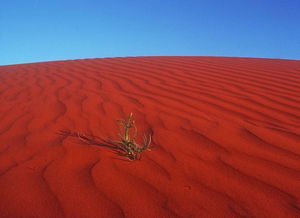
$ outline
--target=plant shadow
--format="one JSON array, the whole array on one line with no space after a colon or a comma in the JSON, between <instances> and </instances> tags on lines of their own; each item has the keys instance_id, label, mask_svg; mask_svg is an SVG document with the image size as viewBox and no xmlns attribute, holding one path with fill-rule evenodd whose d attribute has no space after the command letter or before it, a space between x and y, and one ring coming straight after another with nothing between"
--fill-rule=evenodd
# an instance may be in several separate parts
<instances>
[{"instance_id":1,"label":"plant shadow","mask_svg":"<svg viewBox=\"0 0 300 218\"><path fill-rule=\"evenodd\" d=\"M116 154L119 156L126 158L127 159L115 158L116 159L126 161L131 161L128 155L124 154L122 149L115 143L112 140L99 137L91 134L87 135L78 133L79 132L74 132L67 130L62 130L58 132L58 134L64 137L73 137L78 139L81 143L81 144L88 145L94 145L110 149Z\"/></svg>"}]
</instances>

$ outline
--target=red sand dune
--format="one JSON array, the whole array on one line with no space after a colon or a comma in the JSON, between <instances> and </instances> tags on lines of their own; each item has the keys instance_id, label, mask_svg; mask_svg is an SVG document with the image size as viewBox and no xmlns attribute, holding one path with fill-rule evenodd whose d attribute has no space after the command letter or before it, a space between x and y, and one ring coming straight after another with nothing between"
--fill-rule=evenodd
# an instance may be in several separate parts
<instances>
[{"instance_id":1,"label":"red sand dune","mask_svg":"<svg viewBox=\"0 0 300 218\"><path fill-rule=\"evenodd\" d=\"M211 57L130 57L76 60L0 66L0 217L71 217L207 217L211 218L228 217L300 217L300 61L268 59ZM118 130L116 119L127 116L130 112L134 113L139 133L151 131L153 135L153 149L144 153L141 160L128 161L107 147L85 144L77 137L59 133L64 130L104 137L116 138Z\"/></svg>"}]
</instances>

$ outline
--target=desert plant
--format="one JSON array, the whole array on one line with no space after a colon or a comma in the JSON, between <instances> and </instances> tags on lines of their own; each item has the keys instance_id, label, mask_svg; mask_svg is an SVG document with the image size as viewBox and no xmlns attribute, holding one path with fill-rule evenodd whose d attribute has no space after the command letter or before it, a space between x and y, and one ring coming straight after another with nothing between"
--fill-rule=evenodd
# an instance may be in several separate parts
<instances>
[{"instance_id":1,"label":"desert plant","mask_svg":"<svg viewBox=\"0 0 300 218\"><path fill-rule=\"evenodd\" d=\"M120 125L120 132L118 135L120 138L120 140L109 140L107 141L112 142L117 145L121 155L125 156L131 160L135 160L140 158L141 154L146 150L149 149L151 142L151 135L147 136L143 134L143 141L142 145L141 145L136 142L137 132L137 128L135 124L135 122L133 118L133 113L130 113L127 118L118 120L118 121Z\"/></svg>"},{"instance_id":2,"label":"desert plant","mask_svg":"<svg viewBox=\"0 0 300 218\"><path fill-rule=\"evenodd\" d=\"M137 132L137 128L134 121L132 112L128 117L124 119L117 120L120 125L120 131L118 134L120 140L115 140L108 138L99 137L89 134L90 135L81 134L77 132L71 132L67 130L60 131L59 134L65 136L70 136L77 137L86 144L91 145L96 145L110 148L116 151L119 155L124 156L131 160L140 159L142 153L146 150L150 150L151 138L151 133L147 136L143 134L143 142L141 145L136 142Z\"/></svg>"}]
</instances>

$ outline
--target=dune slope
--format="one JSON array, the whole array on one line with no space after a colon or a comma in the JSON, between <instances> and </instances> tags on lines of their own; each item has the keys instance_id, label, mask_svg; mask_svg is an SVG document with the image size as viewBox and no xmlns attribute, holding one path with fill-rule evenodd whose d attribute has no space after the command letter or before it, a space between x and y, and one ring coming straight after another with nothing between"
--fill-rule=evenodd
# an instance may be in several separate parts
<instances>
[{"instance_id":1,"label":"dune slope","mask_svg":"<svg viewBox=\"0 0 300 218\"><path fill-rule=\"evenodd\" d=\"M0 213L2 217L195 217L300 217L300 61L269 59L212 57L126 57L62 61L0 66ZM105 146L85 143L75 136L76 133L116 139L118 131L117 119L127 116L130 112L134 114L139 133L151 133L153 137L153 149L144 153L141 160L129 161Z\"/></svg>"}]
</instances>

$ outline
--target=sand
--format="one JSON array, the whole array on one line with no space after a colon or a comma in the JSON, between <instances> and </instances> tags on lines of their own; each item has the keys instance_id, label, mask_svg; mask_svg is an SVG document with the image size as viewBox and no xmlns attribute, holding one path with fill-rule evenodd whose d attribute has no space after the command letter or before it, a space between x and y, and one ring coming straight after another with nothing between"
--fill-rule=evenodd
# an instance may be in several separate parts
<instances>
[{"instance_id":1,"label":"sand","mask_svg":"<svg viewBox=\"0 0 300 218\"><path fill-rule=\"evenodd\" d=\"M80 218L89 217L203 217L215 218L224 217L300 217L300 61L275 59L208 57L128 57L73 60L0 66L0 217ZM75 133L117 139L118 128L117 119L126 117L131 111L134 115L140 138L143 133L152 134L153 141L151 151L145 151L140 160L130 161L106 146L84 143Z\"/></svg>"}]
</instances>

